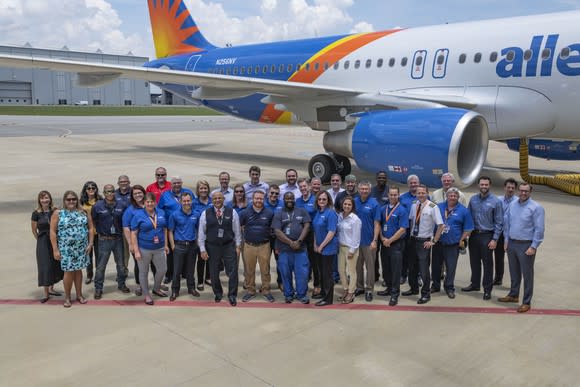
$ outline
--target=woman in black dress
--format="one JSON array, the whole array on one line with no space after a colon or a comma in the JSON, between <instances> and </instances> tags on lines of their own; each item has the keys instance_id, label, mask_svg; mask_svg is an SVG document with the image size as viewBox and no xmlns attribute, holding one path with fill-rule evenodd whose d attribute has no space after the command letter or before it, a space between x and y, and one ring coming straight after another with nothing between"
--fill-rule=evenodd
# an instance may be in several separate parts
<instances>
[{"instance_id":1,"label":"woman in black dress","mask_svg":"<svg viewBox=\"0 0 580 387\"><path fill-rule=\"evenodd\" d=\"M36 248L36 255L38 271L38 286L44 288L44 297L40 299L40 303L45 303L52 296L61 296L62 294L56 291L52 285L62 280L63 274L59 263L53 256L49 233L50 229L50 220L54 209L51 194L47 191L42 191L38 194L37 203L37 207L33 212L31 218L31 225L32 233L37 241Z\"/></svg>"}]
</instances>

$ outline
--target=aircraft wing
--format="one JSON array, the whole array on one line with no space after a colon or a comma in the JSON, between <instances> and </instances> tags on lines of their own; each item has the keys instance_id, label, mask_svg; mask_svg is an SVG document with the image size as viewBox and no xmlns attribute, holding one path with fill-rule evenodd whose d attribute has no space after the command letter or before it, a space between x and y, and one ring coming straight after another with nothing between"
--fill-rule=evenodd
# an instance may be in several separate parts
<instances>
[{"instance_id":1,"label":"aircraft wing","mask_svg":"<svg viewBox=\"0 0 580 387\"><path fill-rule=\"evenodd\" d=\"M111 64L75 61L40 57L24 56L0 55L0 67L31 68L79 73L78 86L91 87L99 86L118 78L124 78L145 80L150 82L199 86L202 90L200 98L212 99L213 95L223 97L225 93L238 97L258 93L287 98L298 97L302 100L339 97L352 97L364 94L368 96L377 91L361 90L323 85L245 77L173 70L172 69L126 66ZM407 106L410 101L420 101L458 107L472 108L477 105L463 97L424 95L401 92L375 94L383 102L387 97L394 108L398 107L398 100L402 106Z\"/></svg>"}]
</instances>

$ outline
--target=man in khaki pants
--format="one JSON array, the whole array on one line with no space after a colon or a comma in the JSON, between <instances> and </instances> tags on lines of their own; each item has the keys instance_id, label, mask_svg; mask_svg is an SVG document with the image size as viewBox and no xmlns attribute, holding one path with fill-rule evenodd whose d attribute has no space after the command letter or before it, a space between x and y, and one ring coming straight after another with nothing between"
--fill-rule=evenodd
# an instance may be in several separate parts
<instances>
[{"instance_id":1,"label":"man in khaki pants","mask_svg":"<svg viewBox=\"0 0 580 387\"><path fill-rule=\"evenodd\" d=\"M242 230L244 241L243 254L245 261L245 268L247 292L242 299L243 302L248 302L256 296L255 272L257 263L260 265L262 291L262 295L270 302L274 302L274 298L270 292L270 269L271 249L270 245L271 225L274 213L271 209L264 207L264 199L265 193L259 190L252 193L252 206L248 207L240 213L240 223Z\"/></svg>"}]
</instances>

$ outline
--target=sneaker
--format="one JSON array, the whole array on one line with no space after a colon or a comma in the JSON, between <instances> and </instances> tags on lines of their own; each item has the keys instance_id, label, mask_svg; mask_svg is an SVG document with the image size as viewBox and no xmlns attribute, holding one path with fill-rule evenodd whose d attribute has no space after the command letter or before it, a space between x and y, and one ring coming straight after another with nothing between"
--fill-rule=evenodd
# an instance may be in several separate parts
<instances>
[{"instance_id":1,"label":"sneaker","mask_svg":"<svg viewBox=\"0 0 580 387\"><path fill-rule=\"evenodd\" d=\"M293 298L291 297L285 297L285 303L287 304L291 304L293 302Z\"/></svg>"},{"instance_id":2,"label":"sneaker","mask_svg":"<svg viewBox=\"0 0 580 387\"><path fill-rule=\"evenodd\" d=\"M303 304L309 304L310 301L309 300L307 297L303 297L305 298L300 299L300 302Z\"/></svg>"},{"instance_id":3,"label":"sneaker","mask_svg":"<svg viewBox=\"0 0 580 387\"><path fill-rule=\"evenodd\" d=\"M256 295L254 294L246 293L242 298L242 302L247 302L256 297Z\"/></svg>"},{"instance_id":4,"label":"sneaker","mask_svg":"<svg viewBox=\"0 0 580 387\"><path fill-rule=\"evenodd\" d=\"M271 303L275 301L275 298L271 295L273 294L267 293L269 294L264 294L264 298L269 302L271 302Z\"/></svg>"},{"instance_id":5,"label":"sneaker","mask_svg":"<svg viewBox=\"0 0 580 387\"><path fill-rule=\"evenodd\" d=\"M140 288L135 289L135 295L138 296L142 296L142 288L138 287Z\"/></svg>"},{"instance_id":6,"label":"sneaker","mask_svg":"<svg viewBox=\"0 0 580 387\"><path fill-rule=\"evenodd\" d=\"M129 288L124 284L123 285L118 287L118 291L119 290L123 293L129 293L131 292Z\"/></svg>"}]
</instances>

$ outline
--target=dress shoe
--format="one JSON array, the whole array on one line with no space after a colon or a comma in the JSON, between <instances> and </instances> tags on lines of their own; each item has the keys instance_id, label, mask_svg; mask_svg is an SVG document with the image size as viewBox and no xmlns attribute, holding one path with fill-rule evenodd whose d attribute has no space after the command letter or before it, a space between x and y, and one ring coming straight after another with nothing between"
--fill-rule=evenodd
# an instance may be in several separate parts
<instances>
[{"instance_id":1,"label":"dress shoe","mask_svg":"<svg viewBox=\"0 0 580 387\"><path fill-rule=\"evenodd\" d=\"M391 297L389 302L389 306L396 306L398 303L398 297Z\"/></svg>"},{"instance_id":2,"label":"dress shoe","mask_svg":"<svg viewBox=\"0 0 580 387\"><path fill-rule=\"evenodd\" d=\"M97 300L102 298L102 290L95 290L94 296L94 300L95 299Z\"/></svg>"},{"instance_id":3,"label":"dress shoe","mask_svg":"<svg viewBox=\"0 0 580 387\"><path fill-rule=\"evenodd\" d=\"M407 277L405 276L401 276L400 281L400 283L401 285L406 283L407 279Z\"/></svg>"},{"instance_id":4,"label":"dress shoe","mask_svg":"<svg viewBox=\"0 0 580 387\"><path fill-rule=\"evenodd\" d=\"M453 299L455 298L455 292L452 290L446 290L446 295L447 293L448 298Z\"/></svg>"},{"instance_id":5,"label":"dress shoe","mask_svg":"<svg viewBox=\"0 0 580 387\"><path fill-rule=\"evenodd\" d=\"M465 292L479 291L481 289L478 287L476 287L472 285L469 285L469 286L461 288L462 291Z\"/></svg>"},{"instance_id":6,"label":"dress shoe","mask_svg":"<svg viewBox=\"0 0 580 387\"><path fill-rule=\"evenodd\" d=\"M237 301L235 296L230 296L229 295L228 300L231 306L235 306L237 305Z\"/></svg>"},{"instance_id":7,"label":"dress shoe","mask_svg":"<svg viewBox=\"0 0 580 387\"><path fill-rule=\"evenodd\" d=\"M150 305L154 305L154 303L153 299L149 298L145 298L144 302L146 303L144 304Z\"/></svg>"},{"instance_id":8,"label":"dress shoe","mask_svg":"<svg viewBox=\"0 0 580 387\"><path fill-rule=\"evenodd\" d=\"M518 313L525 313L529 311L531 307L530 306L529 304L522 304L517 310Z\"/></svg>"},{"instance_id":9,"label":"dress shoe","mask_svg":"<svg viewBox=\"0 0 580 387\"><path fill-rule=\"evenodd\" d=\"M136 288L135 291L135 295L137 296L141 296L142 294L142 288L138 287L140 288Z\"/></svg>"},{"instance_id":10,"label":"dress shoe","mask_svg":"<svg viewBox=\"0 0 580 387\"><path fill-rule=\"evenodd\" d=\"M371 302L373 299L373 293L371 292L366 292L365 297L365 299L367 302Z\"/></svg>"},{"instance_id":11,"label":"dress shoe","mask_svg":"<svg viewBox=\"0 0 580 387\"><path fill-rule=\"evenodd\" d=\"M152 293L157 296L162 298L167 297L168 297L168 295L162 291L161 290L159 291L153 290Z\"/></svg>"},{"instance_id":12,"label":"dress shoe","mask_svg":"<svg viewBox=\"0 0 580 387\"><path fill-rule=\"evenodd\" d=\"M306 304L305 305L310 303L310 301L307 297L303 297L305 298L300 299L300 301L302 304Z\"/></svg>"},{"instance_id":13,"label":"dress shoe","mask_svg":"<svg viewBox=\"0 0 580 387\"><path fill-rule=\"evenodd\" d=\"M204 286L203 284L199 284L197 287L197 290L200 291L204 291Z\"/></svg>"},{"instance_id":14,"label":"dress shoe","mask_svg":"<svg viewBox=\"0 0 580 387\"><path fill-rule=\"evenodd\" d=\"M62 293L58 292L54 290L49 290L48 294L50 295L48 296L62 296Z\"/></svg>"},{"instance_id":15,"label":"dress shoe","mask_svg":"<svg viewBox=\"0 0 580 387\"><path fill-rule=\"evenodd\" d=\"M332 305L327 302L328 301L323 300L321 300L314 304L317 306L323 306Z\"/></svg>"},{"instance_id":16,"label":"dress shoe","mask_svg":"<svg viewBox=\"0 0 580 387\"><path fill-rule=\"evenodd\" d=\"M408 290L404 292L402 292L403 297L404 296L407 296L418 295L420 291L411 289L409 290Z\"/></svg>"},{"instance_id":17,"label":"dress shoe","mask_svg":"<svg viewBox=\"0 0 580 387\"><path fill-rule=\"evenodd\" d=\"M194 297L200 297L200 293L197 290L193 289L189 289L188 291L188 295L189 294Z\"/></svg>"},{"instance_id":18,"label":"dress shoe","mask_svg":"<svg viewBox=\"0 0 580 387\"><path fill-rule=\"evenodd\" d=\"M285 297L285 303L290 304L293 302L293 298L291 297Z\"/></svg>"},{"instance_id":19,"label":"dress shoe","mask_svg":"<svg viewBox=\"0 0 580 387\"><path fill-rule=\"evenodd\" d=\"M502 279L495 279L493 283L493 285L500 286L502 285Z\"/></svg>"},{"instance_id":20,"label":"dress shoe","mask_svg":"<svg viewBox=\"0 0 580 387\"><path fill-rule=\"evenodd\" d=\"M178 296L176 293L172 293L169 299L170 303L171 302L175 301Z\"/></svg>"},{"instance_id":21,"label":"dress shoe","mask_svg":"<svg viewBox=\"0 0 580 387\"><path fill-rule=\"evenodd\" d=\"M321 299L325 297L320 293L315 295L314 295L310 298L315 299Z\"/></svg>"},{"instance_id":22,"label":"dress shoe","mask_svg":"<svg viewBox=\"0 0 580 387\"><path fill-rule=\"evenodd\" d=\"M123 285L118 287L118 291L119 290L123 293L129 293L131 292L129 288L124 284Z\"/></svg>"},{"instance_id":23,"label":"dress shoe","mask_svg":"<svg viewBox=\"0 0 580 387\"><path fill-rule=\"evenodd\" d=\"M160 285L160 290L164 291L168 291L169 289L169 287L163 284Z\"/></svg>"},{"instance_id":24,"label":"dress shoe","mask_svg":"<svg viewBox=\"0 0 580 387\"><path fill-rule=\"evenodd\" d=\"M221 302L222 298L222 296L221 295L217 295L214 297L214 301L217 303Z\"/></svg>"},{"instance_id":25,"label":"dress shoe","mask_svg":"<svg viewBox=\"0 0 580 387\"><path fill-rule=\"evenodd\" d=\"M425 304L429 302L430 301L430 297L421 297L417 302L417 304Z\"/></svg>"},{"instance_id":26,"label":"dress shoe","mask_svg":"<svg viewBox=\"0 0 580 387\"><path fill-rule=\"evenodd\" d=\"M354 293L355 296L359 296L365 294L365 291L362 289L356 289Z\"/></svg>"},{"instance_id":27,"label":"dress shoe","mask_svg":"<svg viewBox=\"0 0 580 387\"><path fill-rule=\"evenodd\" d=\"M171 278L167 277L165 277L163 281L164 284L169 284L171 282Z\"/></svg>"},{"instance_id":28,"label":"dress shoe","mask_svg":"<svg viewBox=\"0 0 580 387\"><path fill-rule=\"evenodd\" d=\"M483 296L483 300L491 300L491 293L489 292L484 292Z\"/></svg>"},{"instance_id":29,"label":"dress shoe","mask_svg":"<svg viewBox=\"0 0 580 387\"><path fill-rule=\"evenodd\" d=\"M391 292L390 289L384 289L386 290L378 291L377 294L379 296L389 296Z\"/></svg>"},{"instance_id":30,"label":"dress shoe","mask_svg":"<svg viewBox=\"0 0 580 387\"><path fill-rule=\"evenodd\" d=\"M440 287L434 286L436 285L432 285L430 289L430 292L433 293L439 293L440 291Z\"/></svg>"},{"instance_id":31,"label":"dress shoe","mask_svg":"<svg viewBox=\"0 0 580 387\"><path fill-rule=\"evenodd\" d=\"M92 277L87 277L85 281L85 285L86 283L87 285L91 283L92 281Z\"/></svg>"},{"instance_id":32,"label":"dress shoe","mask_svg":"<svg viewBox=\"0 0 580 387\"><path fill-rule=\"evenodd\" d=\"M498 301L504 303L518 303L520 298L508 295L507 296L498 298Z\"/></svg>"}]
</instances>

